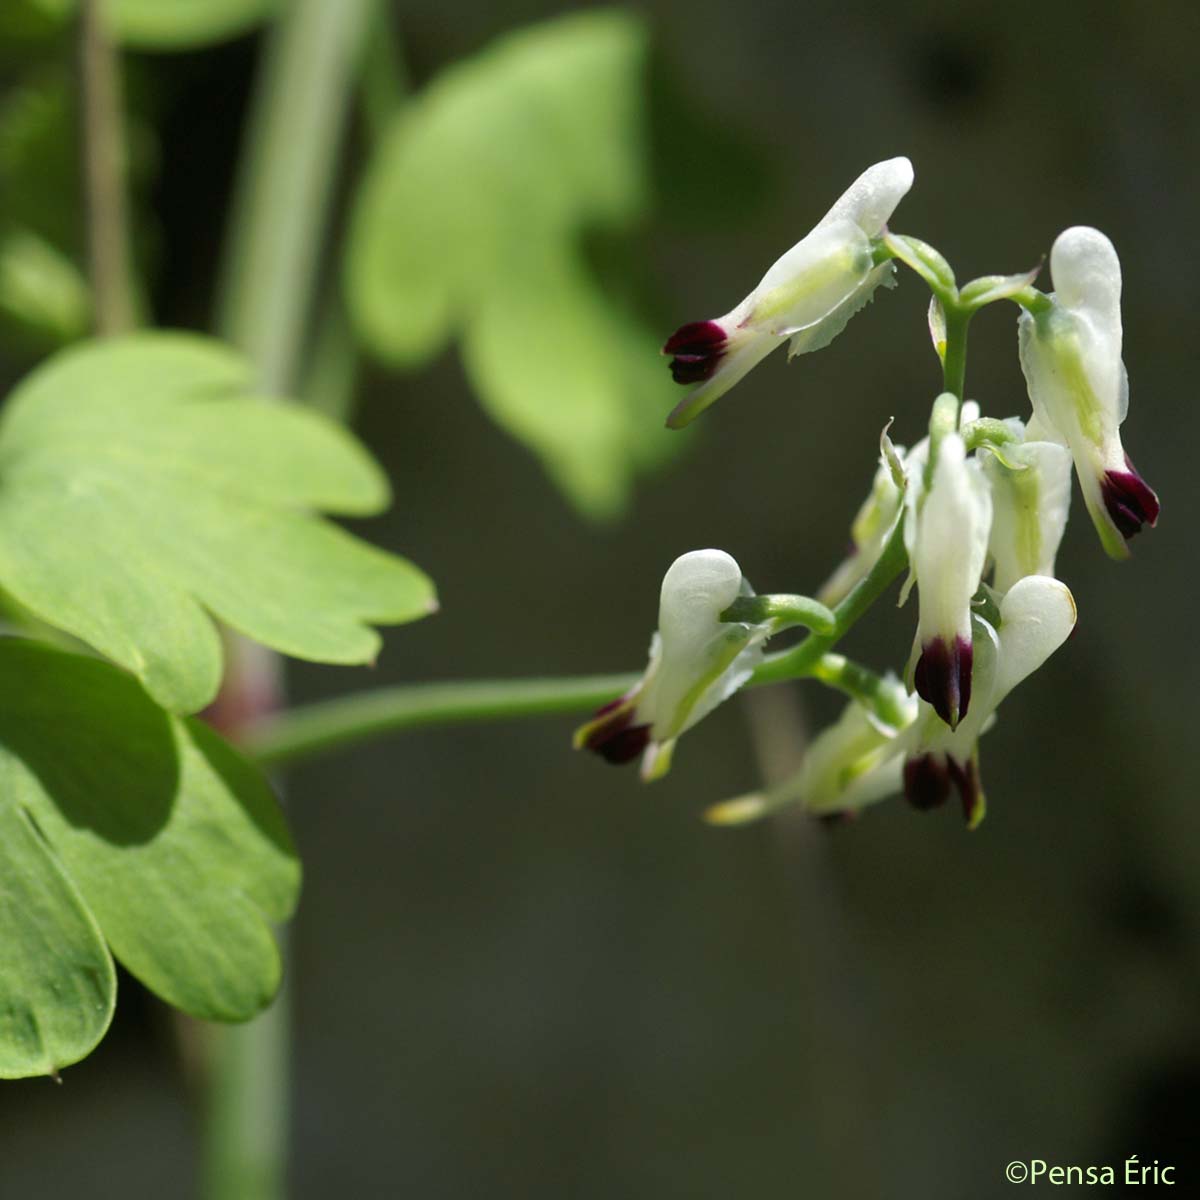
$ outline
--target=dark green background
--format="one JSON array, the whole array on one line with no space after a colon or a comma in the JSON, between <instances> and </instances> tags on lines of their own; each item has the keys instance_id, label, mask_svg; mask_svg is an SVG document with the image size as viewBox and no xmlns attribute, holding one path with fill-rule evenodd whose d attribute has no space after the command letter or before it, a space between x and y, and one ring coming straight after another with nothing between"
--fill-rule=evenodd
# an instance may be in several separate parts
<instances>
[{"instance_id":1,"label":"dark green background","mask_svg":"<svg viewBox=\"0 0 1200 1200\"><path fill-rule=\"evenodd\" d=\"M1078 498L1058 567L1081 611L1076 637L1007 703L982 752L990 815L974 835L950 811L920 816L896 800L832 835L796 818L725 833L697 821L704 805L758 784L761 759L784 765L837 706L809 689L758 694L731 704L682 741L672 776L652 788L569 750L570 719L411 734L294 772L287 791L308 880L293 934L296 1023L293 1196L452 1198L985 1198L1012 1194L1002 1170L1011 1159L1099 1165L1158 1158L1195 1186L1194 1117L1200 1097L1200 808L1197 804L1196 497L1197 401L1198 16L1192 3L931 4L675 2L643 5L654 28L655 215L634 246L650 316L662 329L727 310L869 162L905 152L918 175L892 226L938 245L963 277L1030 267L1068 224L1099 225L1121 253L1131 409L1125 444L1163 500L1163 518L1123 566L1105 560ZM375 672L292 667L289 686L298 700L402 680L619 670L641 666L662 572L677 553L712 544L731 551L760 590L811 590L837 560L871 474L879 426L894 414L897 441L915 441L940 378L926 339L923 288L907 275L827 350L787 366L774 357L686 433L688 452L640 490L630 520L599 530L573 516L528 455L479 413L452 353L415 378L368 374L358 426L395 481L395 511L363 531L411 556L438 580L444 611L433 620L393 632ZM125 977L112 1036L58 1088L44 1081L0 1085L0 1196L188 1197L195 1183L192 1098L166 1014ZM131 62L163 140L150 242L158 312L170 324L205 324L214 256L256 44L248 38L215 51ZM555 4L421 2L399 13L416 83L507 29L563 10ZM967 389L994 416L1027 411L1011 308L993 308L975 322ZM902 665L916 614L886 605L847 644L874 665Z\"/></svg>"}]
</instances>

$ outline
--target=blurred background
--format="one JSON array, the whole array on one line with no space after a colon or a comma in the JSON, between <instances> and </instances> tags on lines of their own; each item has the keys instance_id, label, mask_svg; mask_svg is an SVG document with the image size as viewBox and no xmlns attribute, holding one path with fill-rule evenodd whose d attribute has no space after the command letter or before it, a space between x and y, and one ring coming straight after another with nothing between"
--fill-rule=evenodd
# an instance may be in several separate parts
<instances>
[{"instance_id":1,"label":"blurred background","mask_svg":"<svg viewBox=\"0 0 1200 1200\"><path fill-rule=\"evenodd\" d=\"M1064 226L1093 223L1112 237L1124 264L1125 356L1132 392L1124 443L1163 501L1163 518L1121 566L1105 559L1078 497L1058 566L1081 611L1076 636L1007 704L981 749L990 814L972 835L953 810L918 815L897 799L832 832L793 817L734 832L705 827L700 811L786 767L841 705L810 684L739 697L682 741L672 775L654 787L570 750L571 718L416 732L319 760L287 774L288 807L307 872L289 969L295 1023L292 1196L480 1197L1002 1197L1010 1159L1117 1166L1132 1154L1197 1178L1193 1115L1200 1101L1200 809L1197 804L1196 457L1195 210L1200 189L1199 14L1193 3L869 3L659 1L637 7L649 36L642 112L644 188L615 229L581 229L588 267L659 340L682 322L726 312L870 162L907 153L918 179L891 226L934 243L965 278L1032 267ZM941 379L925 330L926 294L906 272L828 349L790 364L774 357L611 496L591 504L480 407L476 382L453 343L398 371L370 353L361 367L355 426L394 480L395 508L361 532L411 557L437 580L443 609L435 619L390 632L374 672L288 664L288 690L297 703L397 681L640 670L664 568L683 550L715 544L734 554L759 591L813 590L840 558L888 416L898 442L916 440ZM114 1029L95 1054L63 1077L0 1085L0 1195L190 1196L196 1187L195 1095L169 1014L124 975ZM162 325L207 328L240 134L263 36L252 29L219 45L125 56L139 255L148 308ZM411 2L393 6L412 94L509 31L565 12L552 2ZM1011 308L995 306L973 324L967 391L993 416L1027 412ZM0 136L0 215L40 212L69 256L79 237L69 193L73 147L37 172L42 194L5 176L14 138ZM846 642L847 651L878 667L903 665L916 613L884 603ZM0 371L10 385L54 340L7 322ZM337 180L337 212L351 214L371 139L357 120ZM7 102L29 88L31 41L9 30L3 68ZM70 78L71 57L38 41L39 79ZM521 355L555 353L531 327ZM525 243L508 247L519 276Z\"/></svg>"}]
</instances>

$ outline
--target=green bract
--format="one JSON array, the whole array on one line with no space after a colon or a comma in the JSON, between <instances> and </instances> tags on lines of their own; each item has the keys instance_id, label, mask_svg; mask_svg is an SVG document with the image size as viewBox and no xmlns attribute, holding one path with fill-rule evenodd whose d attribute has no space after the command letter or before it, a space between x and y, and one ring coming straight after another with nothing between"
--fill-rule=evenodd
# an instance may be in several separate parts
<instances>
[{"instance_id":1,"label":"green bract","mask_svg":"<svg viewBox=\"0 0 1200 1200\"><path fill-rule=\"evenodd\" d=\"M171 716L156 706L132 678L102 662L17 639L0 639L0 677L20 683L0 691L0 1010L0 1078L49 1073L86 1055L105 1032L115 1001L115 978L108 947L129 971L165 1000L199 1017L244 1020L266 1005L278 986L280 966L269 923L286 919L295 903L300 871L280 812L261 775L201 723Z\"/></svg>"},{"instance_id":2,"label":"green bract","mask_svg":"<svg viewBox=\"0 0 1200 1200\"><path fill-rule=\"evenodd\" d=\"M0 584L41 619L72 634L136 674L156 699L174 711L193 712L213 700L221 679L221 641L212 617L281 652L321 662L364 663L374 659L380 640L368 622L397 623L424 616L435 606L429 578L404 560L375 549L316 516L314 510L353 515L375 514L388 503L387 482L360 446L339 427L294 407L251 400L249 370L242 359L216 342L181 334L142 334L62 351L14 391L0 418Z\"/></svg>"},{"instance_id":3,"label":"green bract","mask_svg":"<svg viewBox=\"0 0 1200 1200\"><path fill-rule=\"evenodd\" d=\"M568 17L505 38L471 61L448 70L398 118L366 176L357 207L348 254L349 299L358 330L374 352L403 367L430 360L457 333L471 382L493 419L536 452L555 481L580 508L592 515L610 515L623 507L635 469L652 466L669 452L658 414L670 388L657 370L657 341L601 290L583 256L582 235L590 229L628 226L646 206L642 119L645 29L628 13L597 12Z\"/></svg>"}]
</instances>

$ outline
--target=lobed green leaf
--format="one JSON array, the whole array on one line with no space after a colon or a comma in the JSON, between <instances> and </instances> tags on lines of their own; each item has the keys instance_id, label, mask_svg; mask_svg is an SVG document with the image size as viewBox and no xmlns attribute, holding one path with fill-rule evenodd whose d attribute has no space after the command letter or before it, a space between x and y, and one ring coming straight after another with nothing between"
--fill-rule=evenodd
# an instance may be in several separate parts
<instances>
[{"instance_id":1,"label":"lobed green leaf","mask_svg":"<svg viewBox=\"0 0 1200 1200\"><path fill-rule=\"evenodd\" d=\"M191 335L155 333L80 345L57 355L15 389L0 419L0 584L38 617L80 639L136 674L155 698L174 711L195 711L214 699L222 673L221 642L212 618L281 652L321 662L361 663L373 660L381 642L369 623L402 623L430 613L435 596L428 577L404 560L377 550L316 516L314 510L355 516L377 512L388 502L387 482L363 449L340 427L300 408L249 399L250 372L243 359L218 343Z\"/></svg>"},{"instance_id":2,"label":"lobed green leaf","mask_svg":"<svg viewBox=\"0 0 1200 1200\"><path fill-rule=\"evenodd\" d=\"M49 1073L86 1055L104 1033L115 1001L115 978L105 941L122 965L163 999L200 1018L246 1020L267 1005L278 987L281 964L270 926L291 914L299 886L299 867L281 813L262 776L201 723L172 716L156 706L133 679L103 662L18 639L0 639L0 675L21 684L0 694L0 907L6 936L0 958L0 1078Z\"/></svg>"},{"instance_id":3,"label":"lobed green leaf","mask_svg":"<svg viewBox=\"0 0 1200 1200\"><path fill-rule=\"evenodd\" d=\"M473 59L449 69L399 116L367 173L356 206L348 249L347 281L351 310L360 334L372 350L400 367L424 363L459 334L472 384L495 421L537 453L558 485L587 513L604 516L620 510L637 469L655 464L669 452L659 415L670 399L671 383L655 357L656 342L603 288L584 262L582 240L589 229L626 227L645 209L643 79L646 37L642 22L628 13L597 11L565 17L504 38Z\"/></svg>"}]
</instances>

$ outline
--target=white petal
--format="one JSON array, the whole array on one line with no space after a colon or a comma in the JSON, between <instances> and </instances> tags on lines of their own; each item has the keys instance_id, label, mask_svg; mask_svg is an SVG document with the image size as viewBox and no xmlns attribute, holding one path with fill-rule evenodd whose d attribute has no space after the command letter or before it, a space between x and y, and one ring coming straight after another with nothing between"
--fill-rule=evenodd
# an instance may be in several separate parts
<instances>
[{"instance_id":1,"label":"white petal","mask_svg":"<svg viewBox=\"0 0 1200 1200\"><path fill-rule=\"evenodd\" d=\"M1056 442L1028 442L1005 448L1005 459L1022 469L1010 469L993 454L985 453L981 459L983 470L992 487L993 517L988 548L995 562L994 587L1005 593L1021 578L1030 575L1053 575L1056 555L1064 532L1069 509L1071 485L1071 456L1065 447Z\"/></svg>"},{"instance_id":2,"label":"white petal","mask_svg":"<svg viewBox=\"0 0 1200 1200\"><path fill-rule=\"evenodd\" d=\"M835 203L823 219L822 224L842 218L853 220L870 238L879 235L900 201L910 189L915 178L910 159L902 156L876 163L864 171Z\"/></svg>"},{"instance_id":3,"label":"white petal","mask_svg":"<svg viewBox=\"0 0 1200 1200\"><path fill-rule=\"evenodd\" d=\"M740 324L782 336L789 336L819 323L852 296L874 268L868 236L851 220L839 220L819 226L777 260L748 299Z\"/></svg>"},{"instance_id":4,"label":"white petal","mask_svg":"<svg viewBox=\"0 0 1200 1200\"><path fill-rule=\"evenodd\" d=\"M845 329L851 319L873 299L875 291L881 286L893 287L895 268L893 263L886 262L871 270L854 291L837 306L816 323L791 335L788 356L789 360L799 355L825 348Z\"/></svg>"},{"instance_id":5,"label":"white petal","mask_svg":"<svg viewBox=\"0 0 1200 1200\"><path fill-rule=\"evenodd\" d=\"M746 682L762 655L762 648L770 631L769 622L759 626L720 622L720 615L743 591L743 577L736 561L724 551L709 549L687 553L674 562L664 578L660 597L659 631L661 654L656 672L649 678L638 704L638 718L652 725L652 740L663 743L691 727Z\"/></svg>"},{"instance_id":6,"label":"white petal","mask_svg":"<svg viewBox=\"0 0 1200 1200\"><path fill-rule=\"evenodd\" d=\"M964 444L959 434L950 433L941 440L931 488L916 511L912 562L920 591L919 637L923 645L931 637L970 639L970 601L978 587L985 562L992 513L990 490L975 460L966 460Z\"/></svg>"},{"instance_id":7,"label":"white petal","mask_svg":"<svg viewBox=\"0 0 1200 1200\"><path fill-rule=\"evenodd\" d=\"M680 647L698 636L709 636L720 612L729 607L741 592L742 573L735 559L720 549L705 549L684 554L675 560L664 576L660 596L659 631L663 641L664 655L669 656Z\"/></svg>"},{"instance_id":8,"label":"white petal","mask_svg":"<svg viewBox=\"0 0 1200 1200\"><path fill-rule=\"evenodd\" d=\"M1073 311L1085 313L1109 330L1115 329L1119 340L1121 327L1120 304L1122 281L1120 263L1111 241L1101 232L1091 227L1077 226L1066 230L1057 237L1051 251L1050 268L1058 302Z\"/></svg>"},{"instance_id":9,"label":"white petal","mask_svg":"<svg viewBox=\"0 0 1200 1200\"><path fill-rule=\"evenodd\" d=\"M1016 583L1001 601L1000 643L998 673L991 703L992 709L1019 683L1039 667L1066 641L1076 623L1076 608L1070 590L1060 581L1040 576L1029 576Z\"/></svg>"}]
</instances>

